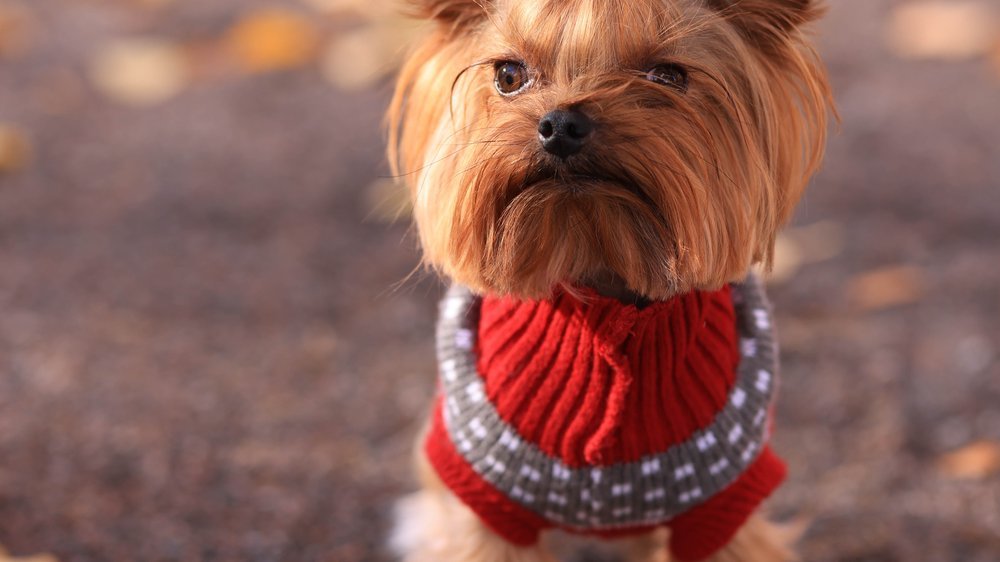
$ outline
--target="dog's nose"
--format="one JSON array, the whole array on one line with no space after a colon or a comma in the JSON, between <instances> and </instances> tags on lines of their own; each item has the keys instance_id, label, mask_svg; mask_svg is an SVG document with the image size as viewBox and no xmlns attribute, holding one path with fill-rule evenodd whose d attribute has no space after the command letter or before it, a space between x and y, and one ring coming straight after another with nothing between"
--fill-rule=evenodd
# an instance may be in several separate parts
<instances>
[{"instance_id":1,"label":"dog's nose","mask_svg":"<svg viewBox=\"0 0 1000 562\"><path fill-rule=\"evenodd\" d=\"M564 159L579 152L583 147L594 128L593 123L587 115L577 110L555 110L548 113L541 118L538 128L539 138L544 149L549 153Z\"/></svg>"}]
</instances>

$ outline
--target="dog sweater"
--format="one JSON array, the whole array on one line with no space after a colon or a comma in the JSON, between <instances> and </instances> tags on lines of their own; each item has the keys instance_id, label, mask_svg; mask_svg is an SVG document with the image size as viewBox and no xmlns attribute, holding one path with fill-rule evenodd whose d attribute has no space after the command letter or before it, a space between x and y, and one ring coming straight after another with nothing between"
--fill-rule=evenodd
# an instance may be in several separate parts
<instances>
[{"instance_id":1,"label":"dog sweater","mask_svg":"<svg viewBox=\"0 0 1000 562\"><path fill-rule=\"evenodd\" d=\"M777 381L776 350L769 305L757 279L752 277L712 292L695 291L639 309L584 288L539 302L476 296L462 286L453 286L441 302L437 336L440 388L425 446L428 459L444 483L495 532L516 545L536 544L541 531L551 529L610 537L646 532L663 525L671 529L670 550L677 559L690 561L705 559L727 544L753 511L783 480L786 468L768 445L772 401Z\"/></svg>"}]
</instances>

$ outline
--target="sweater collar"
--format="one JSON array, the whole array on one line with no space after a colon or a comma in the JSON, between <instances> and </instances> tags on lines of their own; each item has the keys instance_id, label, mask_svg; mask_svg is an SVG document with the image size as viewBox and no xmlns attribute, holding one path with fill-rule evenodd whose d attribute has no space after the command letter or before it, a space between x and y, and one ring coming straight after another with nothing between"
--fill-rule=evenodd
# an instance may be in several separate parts
<instances>
[{"instance_id":1,"label":"sweater collar","mask_svg":"<svg viewBox=\"0 0 1000 562\"><path fill-rule=\"evenodd\" d=\"M483 297L477 335L477 369L485 382L487 394L497 402L509 420L547 452L576 464L603 464L610 459L633 458L664 449L710 423L718 411L723 408L739 362L739 345L730 286L716 291L695 291L641 308L601 295L589 288L574 292L558 291L550 300L528 301L491 297ZM662 431L636 431L642 427L663 427Z\"/></svg>"},{"instance_id":2,"label":"sweater collar","mask_svg":"<svg viewBox=\"0 0 1000 562\"><path fill-rule=\"evenodd\" d=\"M482 375L477 367L478 329L486 319L484 300L462 286L453 286L442 301L437 337L441 381L441 417L446 434L466 464L490 484L524 506L568 528L612 528L625 524L655 524L691 508L729 486L765 449L769 431L769 414L777 382L777 367L770 308L758 280L753 276L730 287L739 339L740 360L735 380L722 406L709 423L662 450L639 454L593 431L607 411L599 401L582 410L555 413L543 409L539 424L516 424L516 404L507 401L520 398L536 401L541 394L535 389L502 384L494 395L488 388L489 376ZM649 489L661 494L659 501L636 511L616 511L616 503L604 500L617 496L621 482L639 483L634 490L640 500ZM531 433L531 427L550 427L557 418L580 424L578 428L556 431L556 441L569 446L552 451L546 438ZM537 479L558 478L561 497L533 493ZM682 402L663 404L662 411L685 414L690 395L681 389ZM590 503L565 510L560 497L591 498ZM557 379L547 376L534 381L571 391ZM594 444L588 455L597 462L580 461L580 436L584 447ZM663 424L629 426L628 435L635 435ZM604 384L585 387L599 398L604 395ZM656 394L638 393L656 402Z\"/></svg>"}]
</instances>

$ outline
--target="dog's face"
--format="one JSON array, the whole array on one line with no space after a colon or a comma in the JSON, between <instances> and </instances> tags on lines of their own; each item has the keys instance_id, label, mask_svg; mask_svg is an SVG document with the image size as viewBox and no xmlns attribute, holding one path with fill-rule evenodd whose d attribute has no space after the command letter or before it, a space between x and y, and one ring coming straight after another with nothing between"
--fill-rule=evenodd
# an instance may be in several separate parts
<instances>
[{"instance_id":1,"label":"dog's face","mask_svg":"<svg viewBox=\"0 0 1000 562\"><path fill-rule=\"evenodd\" d=\"M640 295L659 300L686 290L715 288L745 275L753 262L769 262L777 229L786 221L823 154L830 95L823 69L801 30L820 10L809 0L415 0L425 16L437 20L436 31L412 54L402 72L390 114L392 158L411 188L416 221L427 262L452 278L479 291L527 297L546 297L555 286L581 284L610 274Z\"/></svg>"}]
</instances>

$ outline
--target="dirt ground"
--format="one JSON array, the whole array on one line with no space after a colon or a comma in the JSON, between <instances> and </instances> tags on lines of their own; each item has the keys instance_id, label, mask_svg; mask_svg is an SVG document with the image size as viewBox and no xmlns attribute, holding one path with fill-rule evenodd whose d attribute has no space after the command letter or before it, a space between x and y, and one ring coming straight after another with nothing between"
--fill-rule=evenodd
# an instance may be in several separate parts
<instances>
[{"instance_id":1,"label":"dirt ground","mask_svg":"<svg viewBox=\"0 0 1000 562\"><path fill-rule=\"evenodd\" d=\"M374 209L372 181L385 173L381 119L388 83L354 92L333 88L314 64L272 73L225 73L192 82L179 96L139 109L109 100L87 80L88 55L110 37L153 34L188 41L220 34L245 10L264 3L235 0L161 2L156 11L125 0L28 0L19 7L35 28L35 42L0 59L0 121L21 130L32 155L19 169L0 175L0 544L18 557L49 552L63 562L198 561L388 561L383 545L393 499L412 487L407 455L433 390L432 324L440 283L426 275L407 278L419 260L406 221L390 222ZM794 275L771 286L783 344L784 378L775 446L792 467L790 479L771 504L779 516L811 515L813 523L801 546L805 560L819 562L1000 562L1000 479L990 457L1000 432L1000 74L983 57L963 62L926 62L898 59L884 45L890 0L838 0L819 31L844 123L785 243ZM337 34L338 22L325 19L324 33ZM309 14L304 3L277 4Z\"/></svg>"}]
</instances>

